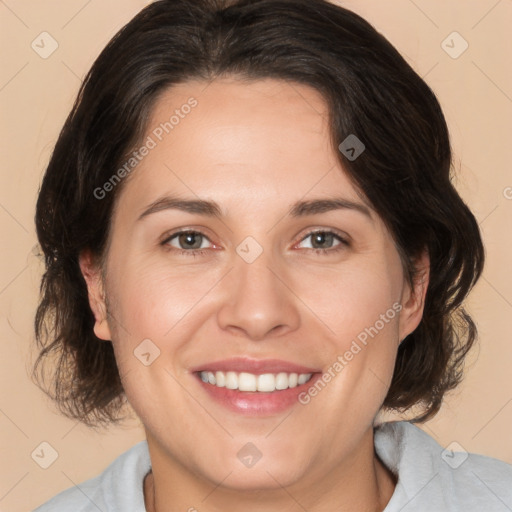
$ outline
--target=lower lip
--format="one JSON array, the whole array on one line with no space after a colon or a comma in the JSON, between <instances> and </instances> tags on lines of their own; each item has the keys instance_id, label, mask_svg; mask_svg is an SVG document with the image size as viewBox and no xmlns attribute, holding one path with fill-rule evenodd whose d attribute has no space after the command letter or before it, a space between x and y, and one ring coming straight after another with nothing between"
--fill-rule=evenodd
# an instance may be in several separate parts
<instances>
[{"instance_id":1,"label":"lower lip","mask_svg":"<svg viewBox=\"0 0 512 512\"><path fill-rule=\"evenodd\" d=\"M279 390L272 392L247 392L220 387L202 381L198 372L194 374L202 387L209 395L214 400L228 409L239 414L250 416L258 416L273 415L281 413L292 407L295 404L300 403L298 397L316 382L321 377L321 373L314 373L309 381L304 384L284 390Z\"/></svg>"}]
</instances>

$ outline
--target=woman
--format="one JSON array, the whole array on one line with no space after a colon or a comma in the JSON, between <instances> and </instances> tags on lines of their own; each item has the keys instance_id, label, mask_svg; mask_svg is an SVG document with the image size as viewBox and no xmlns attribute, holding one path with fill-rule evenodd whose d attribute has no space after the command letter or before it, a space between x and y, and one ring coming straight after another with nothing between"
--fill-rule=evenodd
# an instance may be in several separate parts
<instances>
[{"instance_id":1,"label":"woman","mask_svg":"<svg viewBox=\"0 0 512 512\"><path fill-rule=\"evenodd\" d=\"M42 348L37 369L55 353L60 357L50 392L65 413L90 425L119 421L128 401L143 423L147 439L121 456L97 478L64 492L36 510L44 511L307 510L483 510L505 510L512 505L512 466L488 457L447 452L411 422L378 423L378 415L384 408L404 412L416 406L421 409L413 422L422 422L438 413L444 394L460 382L464 359L476 339L476 328L462 303L483 270L484 252L476 220L450 182L451 151L445 120L434 94L382 35L352 12L322 0L160 0L149 5L114 37L94 64L61 133L41 186L36 215L37 232L47 263L35 331Z\"/></svg>"}]
</instances>

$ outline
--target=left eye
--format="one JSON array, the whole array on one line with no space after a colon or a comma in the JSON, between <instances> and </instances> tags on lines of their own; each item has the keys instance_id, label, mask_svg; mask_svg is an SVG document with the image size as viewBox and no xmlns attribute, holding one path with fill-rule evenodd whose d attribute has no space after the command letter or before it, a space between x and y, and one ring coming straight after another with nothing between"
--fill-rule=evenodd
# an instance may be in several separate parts
<instances>
[{"instance_id":1,"label":"left eye","mask_svg":"<svg viewBox=\"0 0 512 512\"><path fill-rule=\"evenodd\" d=\"M332 244L335 238L340 242L334 247L338 247L340 245L347 245L347 241L335 233L331 231L320 231L315 231L308 234L300 241L302 242L310 238L311 238L313 246L308 248L313 250L326 251L333 248ZM329 247L325 247L326 243Z\"/></svg>"}]
</instances>

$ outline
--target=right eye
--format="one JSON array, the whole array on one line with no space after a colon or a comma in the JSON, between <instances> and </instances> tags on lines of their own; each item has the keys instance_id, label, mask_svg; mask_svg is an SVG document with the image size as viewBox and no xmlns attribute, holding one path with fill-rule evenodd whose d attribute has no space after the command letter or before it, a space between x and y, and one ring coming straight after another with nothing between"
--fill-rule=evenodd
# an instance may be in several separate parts
<instances>
[{"instance_id":1,"label":"right eye","mask_svg":"<svg viewBox=\"0 0 512 512\"><path fill-rule=\"evenodd\" d=\"M181 254L192 256L200 255L205 253L202 241L209 240L204 234L198 231L190 230L183 230L174 233L164 239L161 243L168 251L177 251ZM178 247L172 244L175 240L178 245Z\"/></svg>"}]
</instances>

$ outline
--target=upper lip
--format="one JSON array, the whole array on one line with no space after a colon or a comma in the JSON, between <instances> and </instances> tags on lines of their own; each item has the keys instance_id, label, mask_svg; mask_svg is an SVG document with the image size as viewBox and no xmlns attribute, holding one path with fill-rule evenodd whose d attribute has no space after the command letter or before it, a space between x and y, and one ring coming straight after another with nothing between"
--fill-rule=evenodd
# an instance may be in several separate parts
<instances>
[{"instance_id":1,"label":"upper lip","mask_svg":"<svg viewBox=\"0 0 512 512\"><path fill-rule=\"evenodd\" d=\"M268 373L278 373L282 372L303 374L320 372L321 370L283 360L275 359L253 359L245 357L236 357L232 358L204 363L189 369L193 372L204 371L224 371L245 372L258 375Z\"/></svg>"}]
</instances>

